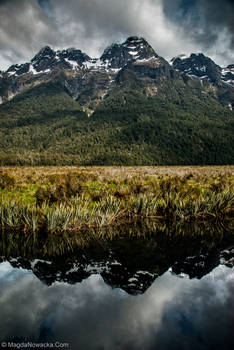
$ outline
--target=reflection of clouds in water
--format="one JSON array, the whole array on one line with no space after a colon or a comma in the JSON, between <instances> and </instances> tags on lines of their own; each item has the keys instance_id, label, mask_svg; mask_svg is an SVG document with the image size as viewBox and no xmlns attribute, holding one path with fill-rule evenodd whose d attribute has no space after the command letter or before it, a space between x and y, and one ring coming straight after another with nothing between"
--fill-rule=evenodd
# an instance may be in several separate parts
<instances>
[{"instance_id":1,"label":"reflection of clouds in water","mask_svg":"<svg viewBox=\"0 0 234 350\"><path fill-rule=\"evenodd\" d=\"M0 306L1 310L0 327L0 338L5 339L17 336L33 338L37 337L38 327L41 321L47 314L49 310L56 306L56 303L52 304L47 291L47 286L43 285L34 275L26 270L18 269L14 269L9 265L2 264L0 265L4 270L4 278L0 280Z\"/></svg>"},{"instance_id":2,"label":"reflection of clouds in water","mask_svg":"<svg viewBox=\"0 0 234 350\"><path fill-rule=\"evenodd\" d=\"M187 288L183 288L182 293L177 294L176 299L166 305L164 311L162 322L157 334L157 339L159 343L163 344L162 349L167 348L170 344L170 349L177 349L181 348L186 349L234 349L233 331L234 317L233 313L234 303L234 285L233 283L234 271L222 266L214 270L211 274L206 276L200 281L199 280L187 281L193 283ZM170 334L170 338L174 340L171 345L165 330ZM154 338L151 343L155 344Z\"/></svg>"},{"instance_id":3,"label":"reflection of clouds in water","mask_svg":"<svg viewBox=\"0 0 234 350\"><path fill-rule=\"evenodd\" d=\"M232 313L234 302L232 296L234 291L233 278L233 271L225 267L219 267L211 274L200 280L180 279L168 273L157 279L144 295L132 296L128 295L119 289L113 289L105 284L101 277L95 274L80 284L72 285L58 282L49 287L40 282L33 274L23 274L22 270L13 269L5 264L0 265L1 276L0 303L1 312L0 331L0 338L6 339L16 335L36 340L37 339L49 341L58 340L74 344L74 348L89 349L156 349L176 348L193 349L191 339L193 339L194 349L202 349L229 339L234 319ZM14 284L6 277L16 271Z\"/></svg>"},{"instance_id":4,"label":"reflection of clouds in water","mask_svg":"<svg viewBox=\"0 0 234 350\"><path fill-rule=\"evenodd\" d=\"M3 262L5 263L1 263L0 274L0 284L7 280L10 281L14 281L19 278L19 279L24 275L27 273L29 274L33 274L32 271L28 271L20 269L13 269L9 262Z\"/></svg>"}]
</instances>

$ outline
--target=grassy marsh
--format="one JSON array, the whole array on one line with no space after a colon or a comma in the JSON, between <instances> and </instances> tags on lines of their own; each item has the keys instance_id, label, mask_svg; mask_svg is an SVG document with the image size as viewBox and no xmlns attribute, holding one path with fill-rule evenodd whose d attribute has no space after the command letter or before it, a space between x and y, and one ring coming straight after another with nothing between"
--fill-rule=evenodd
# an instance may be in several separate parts
<instances>
[{"instance_id":1,"label":"grassy marsh","mask_svg":"<svg viewBox=\"0 0 234 350\"><path fill-rule=\"evenodd\" d=\"M15 229L36 232L83 232L89 229L118 226L122 223L148 219L156 221L187 222L198 222L210 220L217 220L221 222L232 219L234 211L234 194L233 190L234 176L234 166L214 166L202 167L198 166L147 167L0 167L0 228L5 229Z\"/></svg>"}]
</instances>

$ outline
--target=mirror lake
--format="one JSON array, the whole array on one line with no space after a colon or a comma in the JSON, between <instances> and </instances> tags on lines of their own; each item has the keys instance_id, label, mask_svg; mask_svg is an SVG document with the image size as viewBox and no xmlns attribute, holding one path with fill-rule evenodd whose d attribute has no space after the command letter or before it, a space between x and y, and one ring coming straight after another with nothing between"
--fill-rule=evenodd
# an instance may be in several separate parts
<instances>
[{"instance_id":1,"label":"mirror lake","mask_svg":"<svg viewBox=\"0 0 234 350\"><path fill-rule=\"evenodd\" d=\"M90 233L82 236L71 234L56 235L52 234L39 235L10 232L0 232L0 341L7 345L28 342L43 343L44 346L58 342L58 346L73 349L228 349L233 349L234 343L232 332L234 321L233 311L234 301L234 247L233 232L230 225L213 224L157 225L151 222L138 222L133 225L121 225L115 233L102 231L99 235Z\"/></svg>"}]
</instances>

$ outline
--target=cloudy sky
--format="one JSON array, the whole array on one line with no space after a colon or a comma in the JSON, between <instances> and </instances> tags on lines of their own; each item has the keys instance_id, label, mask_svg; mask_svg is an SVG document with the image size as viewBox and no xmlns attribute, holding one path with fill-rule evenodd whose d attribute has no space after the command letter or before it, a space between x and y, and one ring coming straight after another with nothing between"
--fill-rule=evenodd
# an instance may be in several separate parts
<instances>
[{"instance_id":1,"label":"cloudy sky","mask_svg":"<svg viewBox=\"0 0 234 350\"><path fill-rule=\"evenodd\" d=\"M100 275L92 275L81 283L77 283L73 285L57 282L48 287L33 275L29 270L14 269L8 262L0 264L0 306L1 310L0 325L0 342L19 338L25 341L60 342L71 344L69 349L109 349L162 350L169 349L173 350L184 349L196 350L213 349L233 349L234 341L233 337L234 277L233 269L222 266L218 267L208 275L199 280L182 279L172 275L168 272L156 280L146 293L136 296L129 295L118 289L113 289L105 283Z\"/></svg>"},{"instance_id":2,"label":"cloudy sky","mask_svg":"<svg viewBox=\"0 0 234 350\"><path fill-rule=\"evenodd\" d=\"M169 60L174 56L181 53L202 52L209 56L222 66L234 63L234 0L117 0L0 0L0 70L4 70L13 63L29 61L41 47L48 45L55 49L74 47L78 48L93 57L98 57L103 52L105 47L114 42L121 42L131 35L143 36L151 45L158 54Z\"/></svg>"}]
</instances>

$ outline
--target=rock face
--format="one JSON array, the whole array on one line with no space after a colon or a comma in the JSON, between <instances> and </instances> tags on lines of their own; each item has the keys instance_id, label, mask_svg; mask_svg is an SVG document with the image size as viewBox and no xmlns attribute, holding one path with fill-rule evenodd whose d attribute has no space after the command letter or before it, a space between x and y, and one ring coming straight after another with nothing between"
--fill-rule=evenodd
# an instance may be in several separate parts
<instances>
[{"instance_id":1,"label":"rock face","mask_svg":"<svg viewBox=\"0 0 234 350\"><path fill-rule=\"evenodd\" d=\"M123 68L125 65L131 61L142 60L147 60L151 58L157 58L159 57L152 48L147 42L144 38L140 38L133 36L135 37L130 37L122 44L113 44L105 50L100 59L100 60L104 62L108 68L112 68L119 69Z\"/></svg>"},{"instance_id":2,"label":"rock face","mask_svg":"<svg viewBox=\"0 0 234 350\"><path fill-rule=\"evenodd\" d=\"M201 82L206 83L211 83L218 86L222 85L222 83L227 83L232 86L234 86L234 65L230 65L226 68L222 68L213 61L208 57L201 53L197 54L192 53L189 58L183 54L176 57L171 60L173 68L189 76L200 79Z\"/></svg>"},{"instance_id":3,"label":"rock face","mask_svg":"<svg viewBox=\"0 0 234 350\"><path fill-rule=\"evenodd\" d=\"M201 79L202 80L207 80L212 83L217 84L219 84L221 80L222 73L222 69L209 58L203 55L202 53L196 54L192 53L190 57L187 57L184 55L179 56L172 59L172 64L174 68L190 76L193 76Z\"/></svg>"},{"instance_id":4,"label":"rock face","mask_svg":"<svg viewBox=\"0 0 234 350\"><path fill-rule=\"evenodd\" d=\"M85 62L90 62L91 60L89 56L83 53L79 50L73 48L65 50L60 51L56 51L52 50L49 46L46 46L40 50L32 59L30 63L12 65L6 72L9 76L13 76L17 77L27 73L32 73L30 74L36 75L40 73L49 73L55 69L74 70L81 68Z\"/></svg>"},{"instance_id":5,"label":"rock face","mask_svg":"<svg viewBox=\"0 0 234 350\"><path fill-rule=\"evenodd\" d=\"M234 64L233 64L231 65L230 65L226 68L222 69L222 81L227 83L233 86L234 86Z\"/></svg>"},{"instance_id":6,"label":"rock face","mask_svg":"<svg viewBox=\"0 0 234 350\"><path fill-rule=\"evenodd\" d=\"M56 54L49 46L45 46L47 47L42 48L39 52L31 61L32 64L34 69L36 70L36 72L46 71L48 69L53 68L55 67L57 63Z\"/></svg>"}]
</instances>

